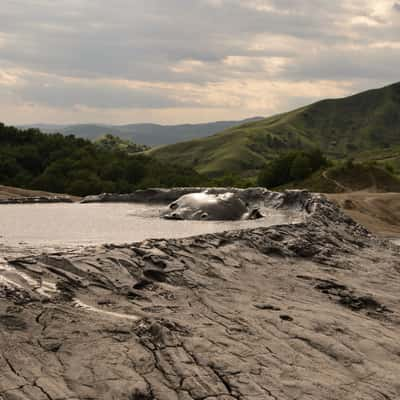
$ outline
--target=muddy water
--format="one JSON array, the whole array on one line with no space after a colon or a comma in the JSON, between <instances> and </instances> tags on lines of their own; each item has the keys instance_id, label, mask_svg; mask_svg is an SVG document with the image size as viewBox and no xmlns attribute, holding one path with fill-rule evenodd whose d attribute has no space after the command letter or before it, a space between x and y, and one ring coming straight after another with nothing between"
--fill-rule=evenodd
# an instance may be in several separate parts
<instances>
[{"instance_id":1,"label":"muddy water","mask_svg":"<svg viewBox=\"0 0 400 400\"><path fill-rule=\"evenodd\" d=\"M160 211L165 207L139 204L105 203L101 204L41 204L7 205L0 206L0 244L12 246L20 245L43 246L68 246L110 243L123 243L140 241L151 238L177 238L209 233L246 228L298 222L304 217L297 212L287 212L271 210L265 218L255 221L172 221L159 218Z\"/></svg>"}]
</instances>

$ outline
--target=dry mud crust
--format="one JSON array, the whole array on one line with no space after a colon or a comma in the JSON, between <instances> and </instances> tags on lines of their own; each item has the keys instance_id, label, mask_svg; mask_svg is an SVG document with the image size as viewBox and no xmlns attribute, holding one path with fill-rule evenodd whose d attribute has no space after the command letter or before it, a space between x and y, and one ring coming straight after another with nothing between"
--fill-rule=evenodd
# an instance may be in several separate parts
<instances>
[{"instance_id":1,"label":"dry mud crust","mask_svg":"<svg viewBox=\"0 0 400 400\"><path fill-rule=\"evenodd\" d=\"M141 243L116 246L91 247L80 251L21 257L2 262L0 287L0 400L29 399L232 400L305 399L394 400L400 398L400 310L399 297L400 285L399 248L376 239L323 198L308 195L303 202L312 211L306 223L216 234L176 240L152 240Z\"/></svg>"},{"instance_id":2,"label":"dry mud crust","mask_svg":"<svg viewBox=\"0 0 400 400\"><path fill-rule=\"evenodd\" d=\"M77 201L81 198L78 197L39 191L18 188L0 185L0 204L12 204L35 203L43 203L66 202L70 202Z\"/></svg>"},{"instance_id":3,"label":"dry mud crust","mask_svg":"<svg viewBox=\"0 0 400 400\"><path fill-rule=\"evenodd\" d=\"M6 198L0 199L0 205L3 204L28 204L51 203L72 203L73 201L70 197L66 196L65 197L61 196L60 197L56 196L52 197L40 196L35 196L33 197L24 197L10 198Z\"/></svg>"}]
</instances>

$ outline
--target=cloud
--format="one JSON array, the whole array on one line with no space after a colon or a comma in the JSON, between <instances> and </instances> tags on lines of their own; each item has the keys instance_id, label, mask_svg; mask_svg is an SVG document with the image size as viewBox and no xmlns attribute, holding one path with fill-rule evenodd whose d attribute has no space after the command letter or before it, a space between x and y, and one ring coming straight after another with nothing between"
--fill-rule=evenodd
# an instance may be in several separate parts
<instances>
[{"instance_id":1,"label":"cloud","mask_svg":"<svg viewBox=\"0 0 400 400\"><path fill-rule=\"evenodd\" d=\"M15 94L29 103L36 103L59 108L64 108L82 106L97 108L152 108L183 107L188 106L177 99L170 96L167 90L155 89L151 87L143 88L130 88L119 83L109 82L90 81L77 79L73 80L69 80L50 77L37 77L33 80L31 75L26 82L15 90Z\"/></svg>"},{"instance_id":2,"label":"cloud","mask_svg":"<svg viewBox=\"0 0 400 400\"><path fill-rule=\"evenodd\" d=\"M73 114L80 120L86 118L86 109L104 121L107 109L115 117L120 109L121 118L146 110L153 120L169 118L166 110L178 120L205 120L204 110L216 110L208 114L234 117L240 113L249 116L256 112L264 115L283 111L303 101L336 95L335 86L343 95L359 89L398 79L395 66L400 64L398 32L400 28L399 3L391 0L340 0L333 2L322 0L153 0L115 0L112 4L104 0L26 0L22 1L3 0L0 12L0 82L2 102L15 111L8 114L16 123L21 116L18 107L40 107L54 110L48 116L52 119L67 115L68 107L81 111ZM311 97L307 91L310 83L313 88Z\"/></svg>"}]
</instances>

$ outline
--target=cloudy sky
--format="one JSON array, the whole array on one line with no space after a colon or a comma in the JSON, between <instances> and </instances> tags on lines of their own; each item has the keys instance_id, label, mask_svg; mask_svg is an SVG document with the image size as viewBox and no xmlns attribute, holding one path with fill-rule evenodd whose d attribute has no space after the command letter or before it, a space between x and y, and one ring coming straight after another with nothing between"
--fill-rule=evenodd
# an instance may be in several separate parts
<instances>
[{"instance_id":1,"label":"cloudy sky","mask_svg":"<svg viewBox=\"0 0 400 400\"><path fill-rule=\"evenodd\" d=\"M400 81L400 0L226 0L81 0L1 0L0 15L0 121L16 124L37 122L60 123L88 122L121 123L151 121L165 123L195 122L272 115L325 97L340 97L365 89Z\"/></svg>"}]
</instances>

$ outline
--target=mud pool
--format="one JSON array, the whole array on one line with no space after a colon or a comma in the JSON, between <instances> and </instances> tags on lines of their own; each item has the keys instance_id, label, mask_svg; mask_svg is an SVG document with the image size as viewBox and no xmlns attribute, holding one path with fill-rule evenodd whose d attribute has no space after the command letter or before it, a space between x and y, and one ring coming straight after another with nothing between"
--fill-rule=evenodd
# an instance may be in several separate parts
<instances>
[{"instance_id":1,"label":"mud pool","mask_svg":"<svg viewBox=\"0 0 400 400\"><path fill-rule=\"evenodd\" d=\"M159 218L160 212L166 207L142 204L124 203L82 204L62 204L41 204L1 205L0 210L0 244L11 246L25 245L30 246L62 246L93 245L107 243L120 243L137 242L152 238L179 238L208 233L215 233L224 231L259 227L300 222L304 218L302 212L286 210L264 210L265 218L254 221L174 221Z\"/></svg>"}]
</instances>

